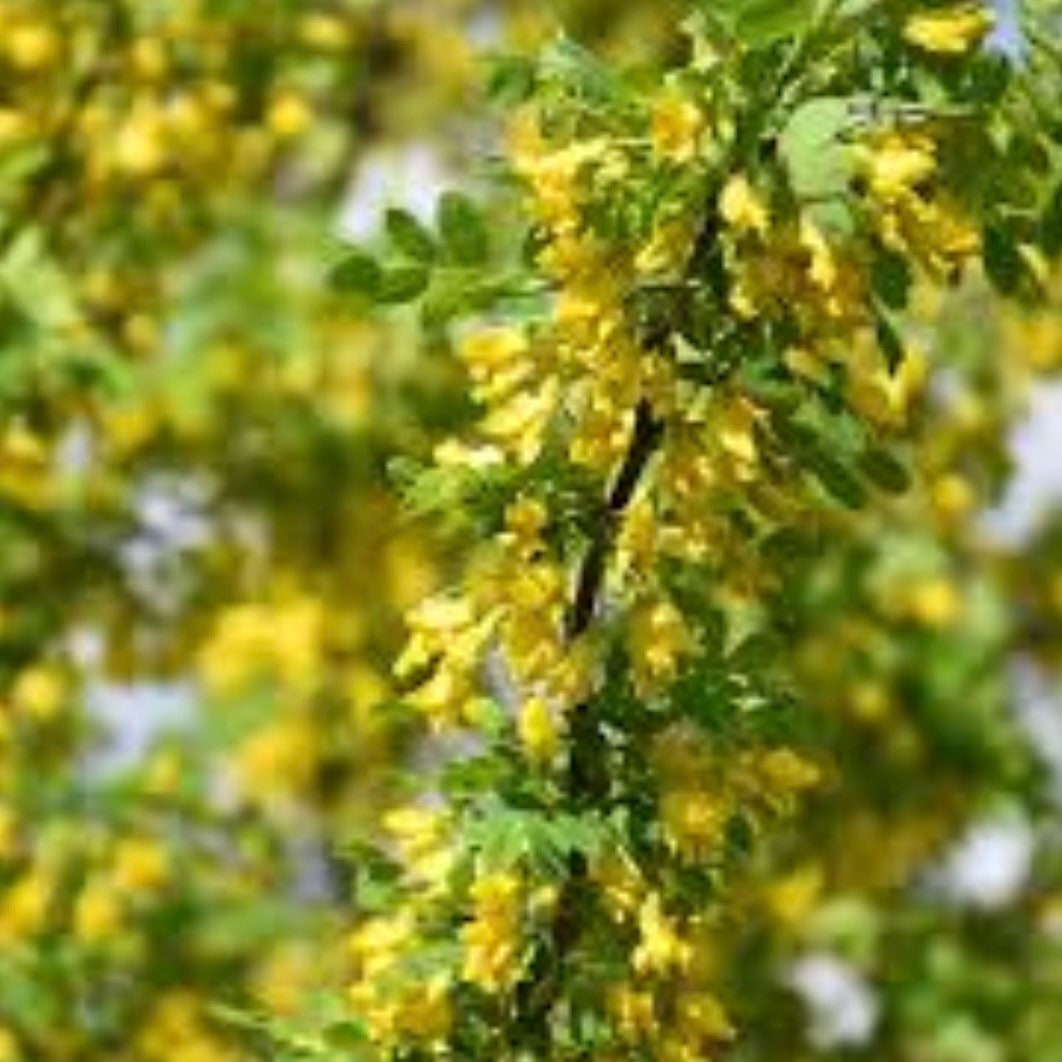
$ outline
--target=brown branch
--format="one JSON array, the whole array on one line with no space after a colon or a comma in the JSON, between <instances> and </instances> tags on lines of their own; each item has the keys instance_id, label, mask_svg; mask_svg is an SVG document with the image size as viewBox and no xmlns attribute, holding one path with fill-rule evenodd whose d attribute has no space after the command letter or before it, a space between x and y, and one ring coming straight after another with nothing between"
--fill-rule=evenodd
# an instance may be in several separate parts
<instances>
[{"instance_id":1,"label":"brown branch","mask_svg":"<svg viewBox=\"0 0 1062 1062\"><path fill-rule=\"evenodd\" d=\"M634 428L628 448L610 489L596 531L577 574L572 605L566 624L567 639L572 643L590 630L599 607L610 555L620 521L660 441L664 425L654 416L649 402L643 399L637 406ZM533 1039L536 1052L551 1058L552 1037L548 1019L558 999L564 966L580 937L580 909L589 871L584 856L577 854L570 857L567 876L559 894L548 946L541 948L525 981L519 986L516 1004L516 1034L526 1033ZM590 702L583 701L571 714L569 729L569 763L563 793L570 804L594 804L607 795L608 776L603 770L601 733Z\"/></svg>"}]
</instances>

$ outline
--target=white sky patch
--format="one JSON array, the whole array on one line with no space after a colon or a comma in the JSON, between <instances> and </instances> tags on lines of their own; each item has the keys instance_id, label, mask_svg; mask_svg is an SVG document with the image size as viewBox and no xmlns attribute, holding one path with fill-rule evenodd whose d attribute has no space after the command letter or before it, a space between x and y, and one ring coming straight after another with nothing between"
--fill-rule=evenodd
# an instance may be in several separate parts
<instances>
[{"instance_id":1,"label":"white sky patch","mask_svg":"<svg viewBox=\"0 0 1062 1062\"><path fill-rule=\"evenodd\" d=\"M943 860L942 864L927 875L927 884L930 890L953 904L990 910L1003 908L1017 899L1028 882L1036 849L1036 839L1032 827L1024 817L1017 813L1005 813L974 825Z\"/></svg>"},{"instance_id":2,"label":"white sky patch","mask_svg":"<svg viewBox=\"0 0 1062 1062\"><path fill-rule=\"evenodd\" d=\"M426 144L415 143L400 147L385 147L373 151L361 162L349 187L338 222L338 235L353 242L371 240L378 235L387 208L401 206L423 222L429 223L433 217L437 200L453 182L438 152Z\"/></svg>"},{"instance_id":3,"label":"white sky patch","mask_svg":"<svg viewBox=\"0 0 1062 1062\"><path fill-rule=\"evenodd\" d=\"M86 768L89 773L104 776L120 772L139 763L159 738L181 730L191 722L195 710L196 694L191 683L142 682L126 684L101 683L91 685L86 694L86 705L90 716L100 724L106 733L106 742L89 757Z\"/></svg>"},{"instance_id":4,"label":"white sky patch","mask_svg":"<svg viewBox=\"0 0 1062 1062\"><path fill-rule=\"evenodd\" d=\"M1046 514L1062 504L1062 381L1041 384L1031 397L1029 418L1013 433L1011 451L1015 464L1015 473L1001 504L983 517L983 528L991 539L1005 546L1016 547L1028 540Z\"/></svg>"},{"instance_id":5,"label":"white sky patch","mask_svg":"<svg viewBox=\"0 0 1062 1062\"><path fill-rule=\"evenodd\" d=\"M987 43L990 48L997 50L1015 59L1021 59L1023 48L1018 0L992 0L991 6L995 9L997 19L995 28Z\"/></svg>"},{"instance_id":6,"label":"white sky patch","mask_svg":"<svg viewBox=\"0 0 1062 1062\"><path fill-rule=\"evenodd\" d=\"M871 1039L880 1019L880 1004L870 984L852 965L829 953L811 953L798 960L791 968L788 981L807 1006L810 1020L809 1037L814 1047L824 1050L865 1044Z\"/></svg>"},{"instance_id":7,"label":"white sky patch","mask_svg":"<svg viewBox=\"0 0 1062 1062\"><path fill-rule=\"evenodd\" d=\"M137 594L162 612L174 611L180 605L184 575L183 563L187 554L208 545L216 530L207 512L211 492L206 484L191 477L159 475L146 480L137 490L134 506L138 529L121 547L120 559L130 585Z\"/></svg>"},{"instance_id":8,"label":"white sky patch","mask_svg":"<svg viewBox=\"0 0 1062 1062\"><path fill-rule=\"evenodd\" d=\"M1056 803L1062 806L1062 692L1057 683L1052 683L1041 669L1028 659L1019 659L1012 668L1011 677L1016 696L1016 712L1034 748L1052 773Z\"/></svg>"}]
</instances>

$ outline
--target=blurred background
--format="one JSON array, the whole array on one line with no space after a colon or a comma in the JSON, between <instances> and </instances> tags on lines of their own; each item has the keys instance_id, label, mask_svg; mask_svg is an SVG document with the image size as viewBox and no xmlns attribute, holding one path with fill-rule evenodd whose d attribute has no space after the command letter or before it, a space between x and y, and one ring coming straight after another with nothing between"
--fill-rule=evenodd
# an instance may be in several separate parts
<instances>
[{"instance_id":1,"label":"blurred background","mask_svg":"<svg viewBox=\"0 0 1062 1062\"><path fill-rule=\"evenodd\" d=\"M500 154L502 115L481 103L494 51L529 51L564 31L599 53L658 71L681 46L679 5L660 0L268 0L0 0L0 1020L0 1062L22 1058L199 1062L256 1057L252 1032L216 1008L309 1022L342 1006L352 875L350 856L404 794L399 766L422 752L422 735L394 689L389 665L402 641L402 612L456 574L469 543L441 536L402 508L394 459L424 461L471 416L467 386L450 348L445 307L371 315L327 280L349 243L379 246L386 210L399 206L430 225L440 193L459 187L483 196ZM1062 890L1056 820L1062 777L1058 634L1062 613L1062 411L1062 321L1001 314L973 288L928 302L918 338L947 366L934 395L945 427L921 452L929 487L881 529L864 588L827 572L841 587L808 603L850 639L853 674L808 673L837 699L838 745L867 750L868 776L816 836L823 842L757 898L778 914L766 985L746 992L750 1021L761 1030L734 1058L1062 1059ZM852 612L891 580L917 591L910 640L887 652L862 642ZM1022 61L1016 6L1003 0L992 47ZM764 942L741 940L733 948L756 971ZM890 865L879 877L858 855L868 850ZM947 640L968 620L963 659ZM977 603L959 618L952 603L968 592ZM950 667L926 678L933 653Z\"/></svg>"}]
</instances>

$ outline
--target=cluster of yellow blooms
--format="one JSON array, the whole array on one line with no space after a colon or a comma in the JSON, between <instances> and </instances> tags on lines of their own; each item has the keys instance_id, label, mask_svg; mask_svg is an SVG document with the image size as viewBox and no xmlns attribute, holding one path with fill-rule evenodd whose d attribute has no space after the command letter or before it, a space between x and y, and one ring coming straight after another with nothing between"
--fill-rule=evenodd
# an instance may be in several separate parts
<instances>
[{"instance_id":1,"label":"cluster of yellow blooms","mask_svg":"<svg viewBox=\"0 0 1062 1062\"><path fill-rule=\"evenodd\" d=\"M272 861L287 842L292 810L332 847L332 831L374 818L382 772L397 743L379 708L391 689L383 664L394 645L395 615L434 583L433 562L417 533L400 524L382 469L398 435L414 451L431 431L410 430L410 376L437 407L448 401L453 369L420 361L403 330L368 322L321 288L319 250L358 157L378 147L435 134L439 115L459 125L461 102L477 72L469 30L489 6L476 0L417 0L399 5L343 0L250 7L205 1L4 0L0 23L0 308L4 369L0 439L2 706L0 710L0 907L4 960L46 1002L24 1010L0 991L0 1059L111 1057L230 1062L239 1036L210 1013L209 993L290 1012L299 989L323 975L327 948L312 915L302 929L312 962L291 948L286 926L242 939L264 905L306 915ZM111 736L92 712L93 685L173 679L203 695L187 720L196 751L151 753L142 788L92 776L97 746L106 758ZM158 531L136 511L158 475L211 486L205 540L188 550L161 543L164 564L180 570L176 595L139 579L125 559ZM550 22L536 3L501 4L500 33L530 41ZM100 826L70 863L54 860L52 837L83 817ZM191 839L214 827L234 833L231 867L190 853ZM42 960L58 936L78 962L102 964L65 982ZM575 4L588 32L625 33L632 23ZM87 633L102 651L86 669L66 655L66 643ZM34 1016L57 998L65 1011L47 1028ZM208 794L197 790L199 769L209 774ZM252 870L234 857L246 845Z\"/></svg>"},{"instance_id":2,"label":"cluster of yellow blooms","mask_svg":"<svg viewBox=\"0 0 1062 1062\"><path fill-rule=\"evenodd\" d=\"M843 175L841 219L799 192L785 132L781 160L749 151L748 97L725 88L729 47L703 31L694 68L677 74L637 119L598 116L580 89L522 106L511 127L508 157L523 187L549 297L547 319L472 328L458 346L482 412L471 443L440 446L438 464L489 478L503 468L523 485L508 502L494 542L473 560L460 592L428 599L410 615L411 636L396 673L411 689L408 698L438 729L510 730L533 778L544 779L546 811L623 804L625 741L644 742L638 806L660 865L642 865L625 842L607 842L594 858L545 876L514 857L465 863L453 848L446 859L460 931L459 959L416 995L398 952L437 938L448 885L420 910L382 925L387 977L361 962L352 997L374 1016L396 999L437 1017L440 1024L369 1020L369 1038L386 1058L408 1037L445 1058L455 1022L440 1000L447 985L455 1008L470 985L501 1008L489 1044L533 1043L540 1057L557 1057L553 1029L530 1031L530 1024L559 1021L572 1004L557 981L571 977L573 998L602 986L574 973L581 934L603 953L612 1038L596 1057L704 1060L733 1033L718 993L716 906L690 903L681 874L729 871L736 829L762 841L832 777L833 768L782 740L717 741L692 720L667 716L684 678L706 653L700 622L675 590L674 571L697 568L703 593L730 628L752 622L785 583L760 546L772 533L832 527L854 544L873 537L874 520L845 517L821 494L864 497L792 412L818 404L843 406L884 490L896 490L890 447L916 441L927 478L904 518L951 534L977 500L960 471L960 445L919 437L919 416L929 399L927 354L883 319L877 263L884 258L921 286L952 279L982 261L984 216L959 195L950 157L961 127L927 114L848 108L829 146ZM967 621L967 597L942 559L907 568L882 563L866 590L879 622L948 638ZM974 53L994 24L984 4L963 4L907 15L889 31L928 63L952 64ZM856 624L845 611L842 631L824 629L797 649L805 690L834 689L826 675L849 674L838 638L888 672L874 623ZM762 898L780 921L798 922L826 885L823 867L812 860L763 888ZM958 808L932 820L895 821L889 857L901 878L946 834ZM583 515L581 548L567 545L568 519L549 471L557 462L592 485L605 504ZM879 726L892 711L894 677L840 685L859 724ZM656 724L625 736L615 698L632 697ZM790 390L783 402L749 370L766 344L773 378ZM710 305L703 349L683 326L700 298ZM853 836L871 836L879 809L858 808L850 817ZM602 935L588 912L588 888L604 901L611 929ZM894 752L910 758L913 723L901 720ZM1031 245L1019 252L1036 275L1047 275ZM617 658L626 669L626 686L614 683ZM654 296L672 318L653 318ZM401 948L387 931L401 925ZM796 128L799 104L785 115Z\"/></svg>"}]
</instances>

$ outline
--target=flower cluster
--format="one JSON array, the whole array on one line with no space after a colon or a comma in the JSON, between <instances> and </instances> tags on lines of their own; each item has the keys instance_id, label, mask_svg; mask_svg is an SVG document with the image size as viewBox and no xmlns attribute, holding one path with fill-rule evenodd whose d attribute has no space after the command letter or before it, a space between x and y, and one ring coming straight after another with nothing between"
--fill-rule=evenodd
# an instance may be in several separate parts
<instances>
[{"instance_id":1,"label":"flower cluster","mask_svg":"<svg viewBox=\"0 0 1062 1062\"><path fill-rule=\"evenodd\" d=\"M483 1056L705 1059L735 1033L722 999L733 976L722 963L759 872L748 853L784 852L796 820L820 814L854 760L843 739L814 748L800 729L831 726L831 680L803 671L802 659L833 674L883 642L889 624L907 633L1000 644L980 625L944 558L917 551L863 563L874 619L844 613L850 660L799 602L829 576L804 553L824 530L857 555L913 486L905 459L920 445L936 479L912 511L942 526L973 504L945 446L920 434L932 400L928 353L913 326L915 295L981 272L1005 293L1045 298L1046 261L1032 231L1016 228L996 185L970 180L965 161L973 145L1002 167L1016 165L1038 210L1053 210L1042 173L993 147L992 124L1027 121L1014 70L991 79L999 61L979 51L993 19L980 3L945 9L872 3L858 14L829 3L813 14L717 13L700 4L686 23L690 55L651 102L637 83L563 42L532 72L507 137L511 176L522 190L534 282L530 311L501 303L464 327L458 344L481 414L468 440L439 447L432 483L447 482L494 538L471 558L460 588L418 606L397 675L436 730L475 733L479 749L446 765L435 783L449 799L447 877L427 894L410 892L400 852L389 865L387 896L406 933L381 979L361 965L353 1001L402 999L417 985L449 994L448 1021L424 1029L370 1021L364 1026L366 1058ZM825 872L812 863L762 887L782 922L814 906ZM892 869L902 875L946 833L959 807L941 824L898 824ZM867 722L890 715L890 692L868 682L844 708ZM982 739L996 757L1013 739L986 685ZM917 762L909 727L896 733L895 756Z\"/></svg>"}]
</instances>

